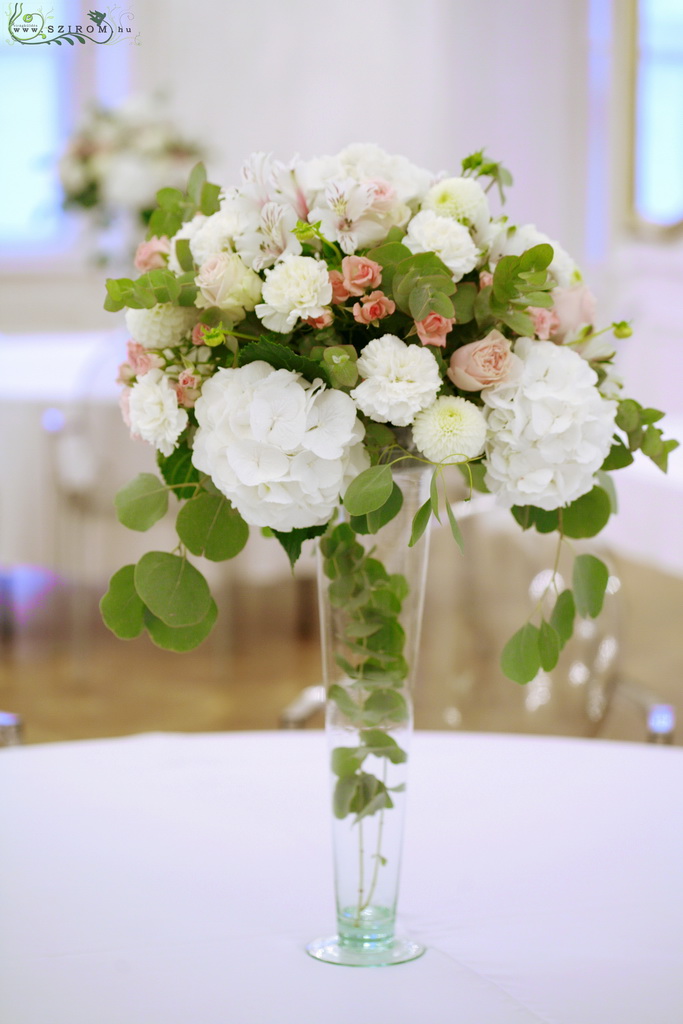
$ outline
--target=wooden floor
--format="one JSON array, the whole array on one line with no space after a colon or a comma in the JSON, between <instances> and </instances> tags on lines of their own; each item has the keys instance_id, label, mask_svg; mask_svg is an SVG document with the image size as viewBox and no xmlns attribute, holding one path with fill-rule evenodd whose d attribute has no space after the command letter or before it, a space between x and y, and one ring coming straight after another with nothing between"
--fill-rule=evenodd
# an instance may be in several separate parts
<instances>
[{"instance_id":1,"label":"wooden floor","mask_svg":"<svg viewBox=\"0 0 683 1024\"><path fill-rule=\"evenodd\" d=\"M220 619L213 636L196 651L182 656L158 650L145 638L127 642L116 640L100 623L96 605L100 594L56 583L34 607L16 609L13 624L6 614L0 665L0 708L23 716L27 743L123 735L148 731L203 731L277 728L281 711L308 685L321 681L314 581L286 579L271 585L230 584L219 597ZM605 716L602 706L587 712L587 687L555 678L535 690L517 686L501 677L496 664L504 640L524 621L524 592L530 571L528 551L511 557L508 542L477 551L477 538L467 538L476 557L465 564L440 534L433 538L429 591L425 612L422 662L416 692L416 725L423 728L539 732L640 740L645 737L644 715L621 688L611 695ZM620 660L608 683L608 691L615 679L635 681L677 709L683 739L683 580L621 558L611 563L622 584L601 631L619 636ZM546 555L534 549L541 565ZM320 715L307 724L321 725ZM574 653L574 666L584 656Z\"/></svg>"}]
</instances>

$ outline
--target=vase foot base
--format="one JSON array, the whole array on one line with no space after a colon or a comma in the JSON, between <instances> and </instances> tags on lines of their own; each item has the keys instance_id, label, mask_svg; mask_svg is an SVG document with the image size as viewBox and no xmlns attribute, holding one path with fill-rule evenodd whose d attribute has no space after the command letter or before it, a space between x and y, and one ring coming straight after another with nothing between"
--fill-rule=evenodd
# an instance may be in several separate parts
<instances>
[{"instance_id":1,"label":"vase foot base","mask_svg":"<svg viewBox=\"0 0 683 1024\"><path fill-rule=\"evenodd\" d=\"M416 941L408 939L395 939L385 944L352 944L342 943L337 935L327 938L314 940L305 947L310 956L323 962L357 967L369 967L386 966L408 962L424 955L425 947Z\"/></svg>"}]
</instances>

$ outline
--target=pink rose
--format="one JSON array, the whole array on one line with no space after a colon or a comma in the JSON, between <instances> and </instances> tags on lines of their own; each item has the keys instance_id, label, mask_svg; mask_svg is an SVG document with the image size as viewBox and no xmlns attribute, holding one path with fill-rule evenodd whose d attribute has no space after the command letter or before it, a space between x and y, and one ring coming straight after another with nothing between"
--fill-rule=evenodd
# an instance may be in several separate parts
<instances>
[{"instance_id":1,"label":"pink rose","mask_svg":"<svg viewBox=\"0 0 683 1024\"><path fill-rule=\"evenodd\" d=\"M493 274L487 271L481 271L479 277L479 286L480 290L484 288L492 285L493 281Z\"/></svg>"},{"instance_id":2,"label":"pink rose","mask_svg":"<svg viewBox=\"0 0 683 1024\"><path fill-rule=\"evenodd\" d=\"M325 309L322 315L317 317L310 317L305 319L304 322L315 329L320 330L330 326L333 321L333 315L330 309Z\"/></svg>"},{"instance_id":3,"label":"pink rose","mask_svg":"<svg viewBox=\"0 0 683 1024\"><path fill-rule=\"evenodd\" d=\"M388 181L381 179L372 179L367 182L371 187L373 192L372 208L373 212L382 213L390 212L395 206L397 202L397 195L396 190Z\"/></svg>"},{"instance_id":4,"label":"pink rose","mask_svg":"<svg viewBox=\"0 0 683 1024\"><path fill-rule=\"evenodd\" d=\"M332 290L332 302L335 304L340 304L345 302L349 298L350 294L346 288L341 272L337 271L330 271L328 275Z\"/></svg>"},{"instance_id":5,"label":"pink rose","mask_svg":"<svg viewBox=\"0 0 683 1024\"><path fill-rule=\"evenodd\" d=\"M391 314L395 311L395 303L380 291L374 291L368 295L362 297L361 302L354 303L353 310L354 319L359 323L364 324L373 324L376 326L381 319Z\"/></svg>"},{"instance_id":6,"label":"pink rose","mask_svg":"<svg viewBox=\"0 0 683 1024\"><path fill-rule=\"evenodd\" d=\"M186 408L193 407L200 393L201 377L186 370L180 373L177 383L172 385L177 397L179 406Z\"/></svg>"},{"instance_id":7,"label":"pink rose","mask_svg":"<svg viewBox=\"0 0 683 1024\"><path fill-rule=\"evenodd\" d=\"M212 329L212 327L200 322L194 326L191 338L193 345L200 346L204 344L204 334Z\"/></svg>"},{"instance_id":8,"label":"pink rose","mask_svg":"<svg viewBox=\"0 0 683 1024\"><path fill-rule=\"evenodd\" d=\"M595 320L596 312L596 298L585 285L579 284L566 288L554 288L551 293L554 304L554 310L559 321L559 325L552 334L553 340L560 342L564 341L567 336L574 336L581 327L588 325L592 326Z\"/></svg>"},{"instance_id":9,"label":"pink rose","mask_svg":"<svg viewBox=\"0 0 683 1024\"><path fill-rule=\"evenodd\" d=\"M119 405L124 423L129 429L131 425L130 414L130 387L124 387L119 396Z\"/></svg>"},{"instance_id":10,"label":"pink rose","mask_svg":"<svg viewBox=\"0 0 683 1024\"><path fill-rule=\"evenodd\" d=\"M449 377L459 389L467 391L477 391L508 379L519 367L522 361L512 353L510 340L506 338L497 330L492 330L484 339L464 345L452 355L447 373Z\"/></svg>"},{"instance_id":11,"label":"pink rose","mask_svg":"<svg viewBox=\"0 0 683 1024\"><path fill-rule=\"evenodd\" d=\"M140 243L137 248L134 260L135 268L143 272L146 272L153 269L164 268L167 266L167 260L163 258L170 253L170 242L167 236L158 237L154 236L147 241Z\"/></svg>"},{"instance_id":12,"label":"pink rose","mask_svg":"<svg viewBox=\"0 0 683 1024\"><path fill-rule=\"evenodd\" d=\"M343 258L341 266L344 286L350 296L360 296L369 288L377 288L381 282L382 267L377 263L365 257L352 255Z\"/></svg>"},{"instance_id":13,"label":"pink rose","mask_svg":"<svg viewBox=\"0 0 683 1024\"><path fill-rule=\"evenodd\" d=\"M455 322L455 318L447 318L433 312L422 320L415 322L417 333L423 345L429 345L437 347L444 347L446 344L446 337L451 330Z\"/></svg>"},{"instance_id":14,"label":"pink rose","mask_svg":"<svg viewBox=\"0 0 683 1024\"><path fill-rule=\"evenodd\" d=\"M140 376L145 374L154 368L163 368L163 360L149 351L141 344L131 340L127 344L127 355L128 363L136 376Z\"/></svg>"},{"instance_id":15,"label":"pink rose","mask_svg":"<svg viewBox=\"0 0 683 1024\"><path fill-rule=\"evenodd\" d=\"M558 329L560 321L555 310L541 307L528 307L527 312L533 321L535 336L541 340L549 340L552 334Z\"/></svg>"}]
</instances>

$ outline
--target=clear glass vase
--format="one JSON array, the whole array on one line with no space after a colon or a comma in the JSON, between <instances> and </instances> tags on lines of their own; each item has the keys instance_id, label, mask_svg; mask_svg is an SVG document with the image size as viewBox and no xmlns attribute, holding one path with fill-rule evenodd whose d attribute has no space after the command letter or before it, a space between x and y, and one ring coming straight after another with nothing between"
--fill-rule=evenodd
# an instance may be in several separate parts
<instances>
[{"instance_id":1,"label":"clear glass vase","mask_svg":"<svg viewBox=\"0 0 683 1024\"><path fill-rule=\"evenodd\" d=\"M412 691L417 664L428 555L428 534L409 548L413 518L429 495L430 467L411 459L395 464L393 502L402 504L393 518L382 525L374 515L335 523L321 540L319 554L319 588L324 677L327 690L326 723L332 778L333 832L337 919L337 935L311 942L306 948L311 955L327 962L358 966L390 965L414 959L425 951L419 943L394 935L399 882L409 749L413 723Z\"/></svg>"}]
</instances>

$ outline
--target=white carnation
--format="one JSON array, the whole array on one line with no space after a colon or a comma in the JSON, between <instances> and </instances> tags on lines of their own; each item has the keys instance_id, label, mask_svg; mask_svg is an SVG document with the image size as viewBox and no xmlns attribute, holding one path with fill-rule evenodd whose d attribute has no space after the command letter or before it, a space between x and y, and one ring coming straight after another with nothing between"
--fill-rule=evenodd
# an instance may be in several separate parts
<instances>
[{"instance_id":1,"label":"white carnation","mask_svg":"<svg viewBox=\"0 0 683 1024\"><path fill-rule=\"evenodd\" d=\"M209 474L220 491L227 496L249 524L283 531L323 524L329 520L345 490L358 473L370 465L363 443L364 429L352 400L341 391L326 389L320 380L312 384L293 371L273 369L268 363L258 361L236 369L220 369L205 384L195 407L199 427L193 442L193 464L201 471Z\"/></svg>"},{"instance_id":2,"label":"white carnation","mask_svg":"<svg viewBox=\"0 0 683 1024\"><path fill-rule=\"evenodd\" d=\"M156 349L176 346L190 334L198 319L197 311L191 307L181 307L169 304L159 304L149 309L126 309L125 322L132 339L147 348Z\"/></svg>"},{"instance_id":3,"label":"white carnation","mask_svg":"<svg viewBox=\"0 0 683 1024\"><path fill-rule=\"evenodd\" d=\"M426 193L434 178L432 173L413 164L406 157L399 155L390 155L375 144L354 143L348 146L339 153L336 159L341 165L345 174L360 182L377 181L385 181L394 188L400 201L416 208ZM331 177L339 177L337 173Z\"/></svg>"},{"instance_id":4,"label":"white carnation","mask_svg":"<svg viewBox=\"0 0 683 1024\"><path fill-rule=\"evenodd\" d=\"M488 429L485 483L504 505L532 505L549 511L564 506L592 489L595 475L611 448L617 404L600 396L596 373L575 351L552 343L522 338L516 342L515 353L524 360L518 379L486 389L482 392Z\"/></svg>"},{"instance_id":5,"label":"white carnation","mask_svg":"<svg viewBox=\"0 0 683 1024\"><path fill-rule=\"evenodd\" d=\"M487 429L486 421L480 409L472 402L461 397L443 396L436 399L434 403L415 417L412 429L414 444L431 462L462 462L479 456L483 452Z\"/></svg>"},{"instance_id":6,"label":"white carnation","mask_svg":"<svg viewBox=\"0 0 683 1024\"><path fill-rule=\"evenodd\" d=\"M422 209L433 211L441 216L449 217L470 227L476 231L484 230L490 219L490 212L487 198L479 183L472 178L452 177L443 180L432 186L422 203Z\"/></svg>"},{"instance_id":7,"label":"white carnation","mask_svg":"<svg viewBox=\"0 0 683 1024\"><path fill-rule=\"evenodd\" d=\"M390 422L397 426L406 426L412 423L416 414L432 404L441 385L441 378L437 362L432 353L426 348L406 343L397 337L387 334L368 343L361 352L357 364L358 371L363 380L351 393L359 409L373 420L380 422Z\"/></svg>"},{"instance_id":8,"label":"white carnation","mask_svg":"<svg viewBox=\"0 0 683 1024\"><path fill-rule=\"evenodd\" d=\"M265 271L266 280L263 286L263 303L256 306L256 314L269 329L282 333L289 333L299 319L322 316L332 297L332 290L326 263L308 256L288 255L273 268Z\"/></svg>"},{"instance_id":9,"label":"white carnation","mask_svg":"<svg viewBox=\"0 0 683 1024\"><path fill-rule=\"evenodd\" d=\"M475 267L480 254L471 237L468 229L451 218L441 216L431 210L423 210L416 215L410 223L403 243L412 253L435 252L450 269L456 282Z\"/></svg>"},{"instance_id":10,"label":"white carnation","mask_svg":"<svg viewBox=\"0 0 683 1024\"><path fill-rule=\"evenodd\" d=\"M547 269L559 287L567 288L581 279L581 274L574 260L558 243L540 231L532 223L517 227L502 226L490 243L489 260L492 270L503 255L521 256L526 250L540 244L551 244L554 252L553 259Z\"/></svg>"},{"instance_id":11,"label":"white carnation","mask_svg":"<svg viewBox=\"0 0 683 1024\"><path fill-rule=\"evenodd\" d=\"M173 451L179 436L188 424L188 413L178 407L177 396L168 379L160 369L153 369L137 379L131 390L129 397L129 412L131 433L154 445L163 455L169 456Z\"/></svg>"}]
</instances>

